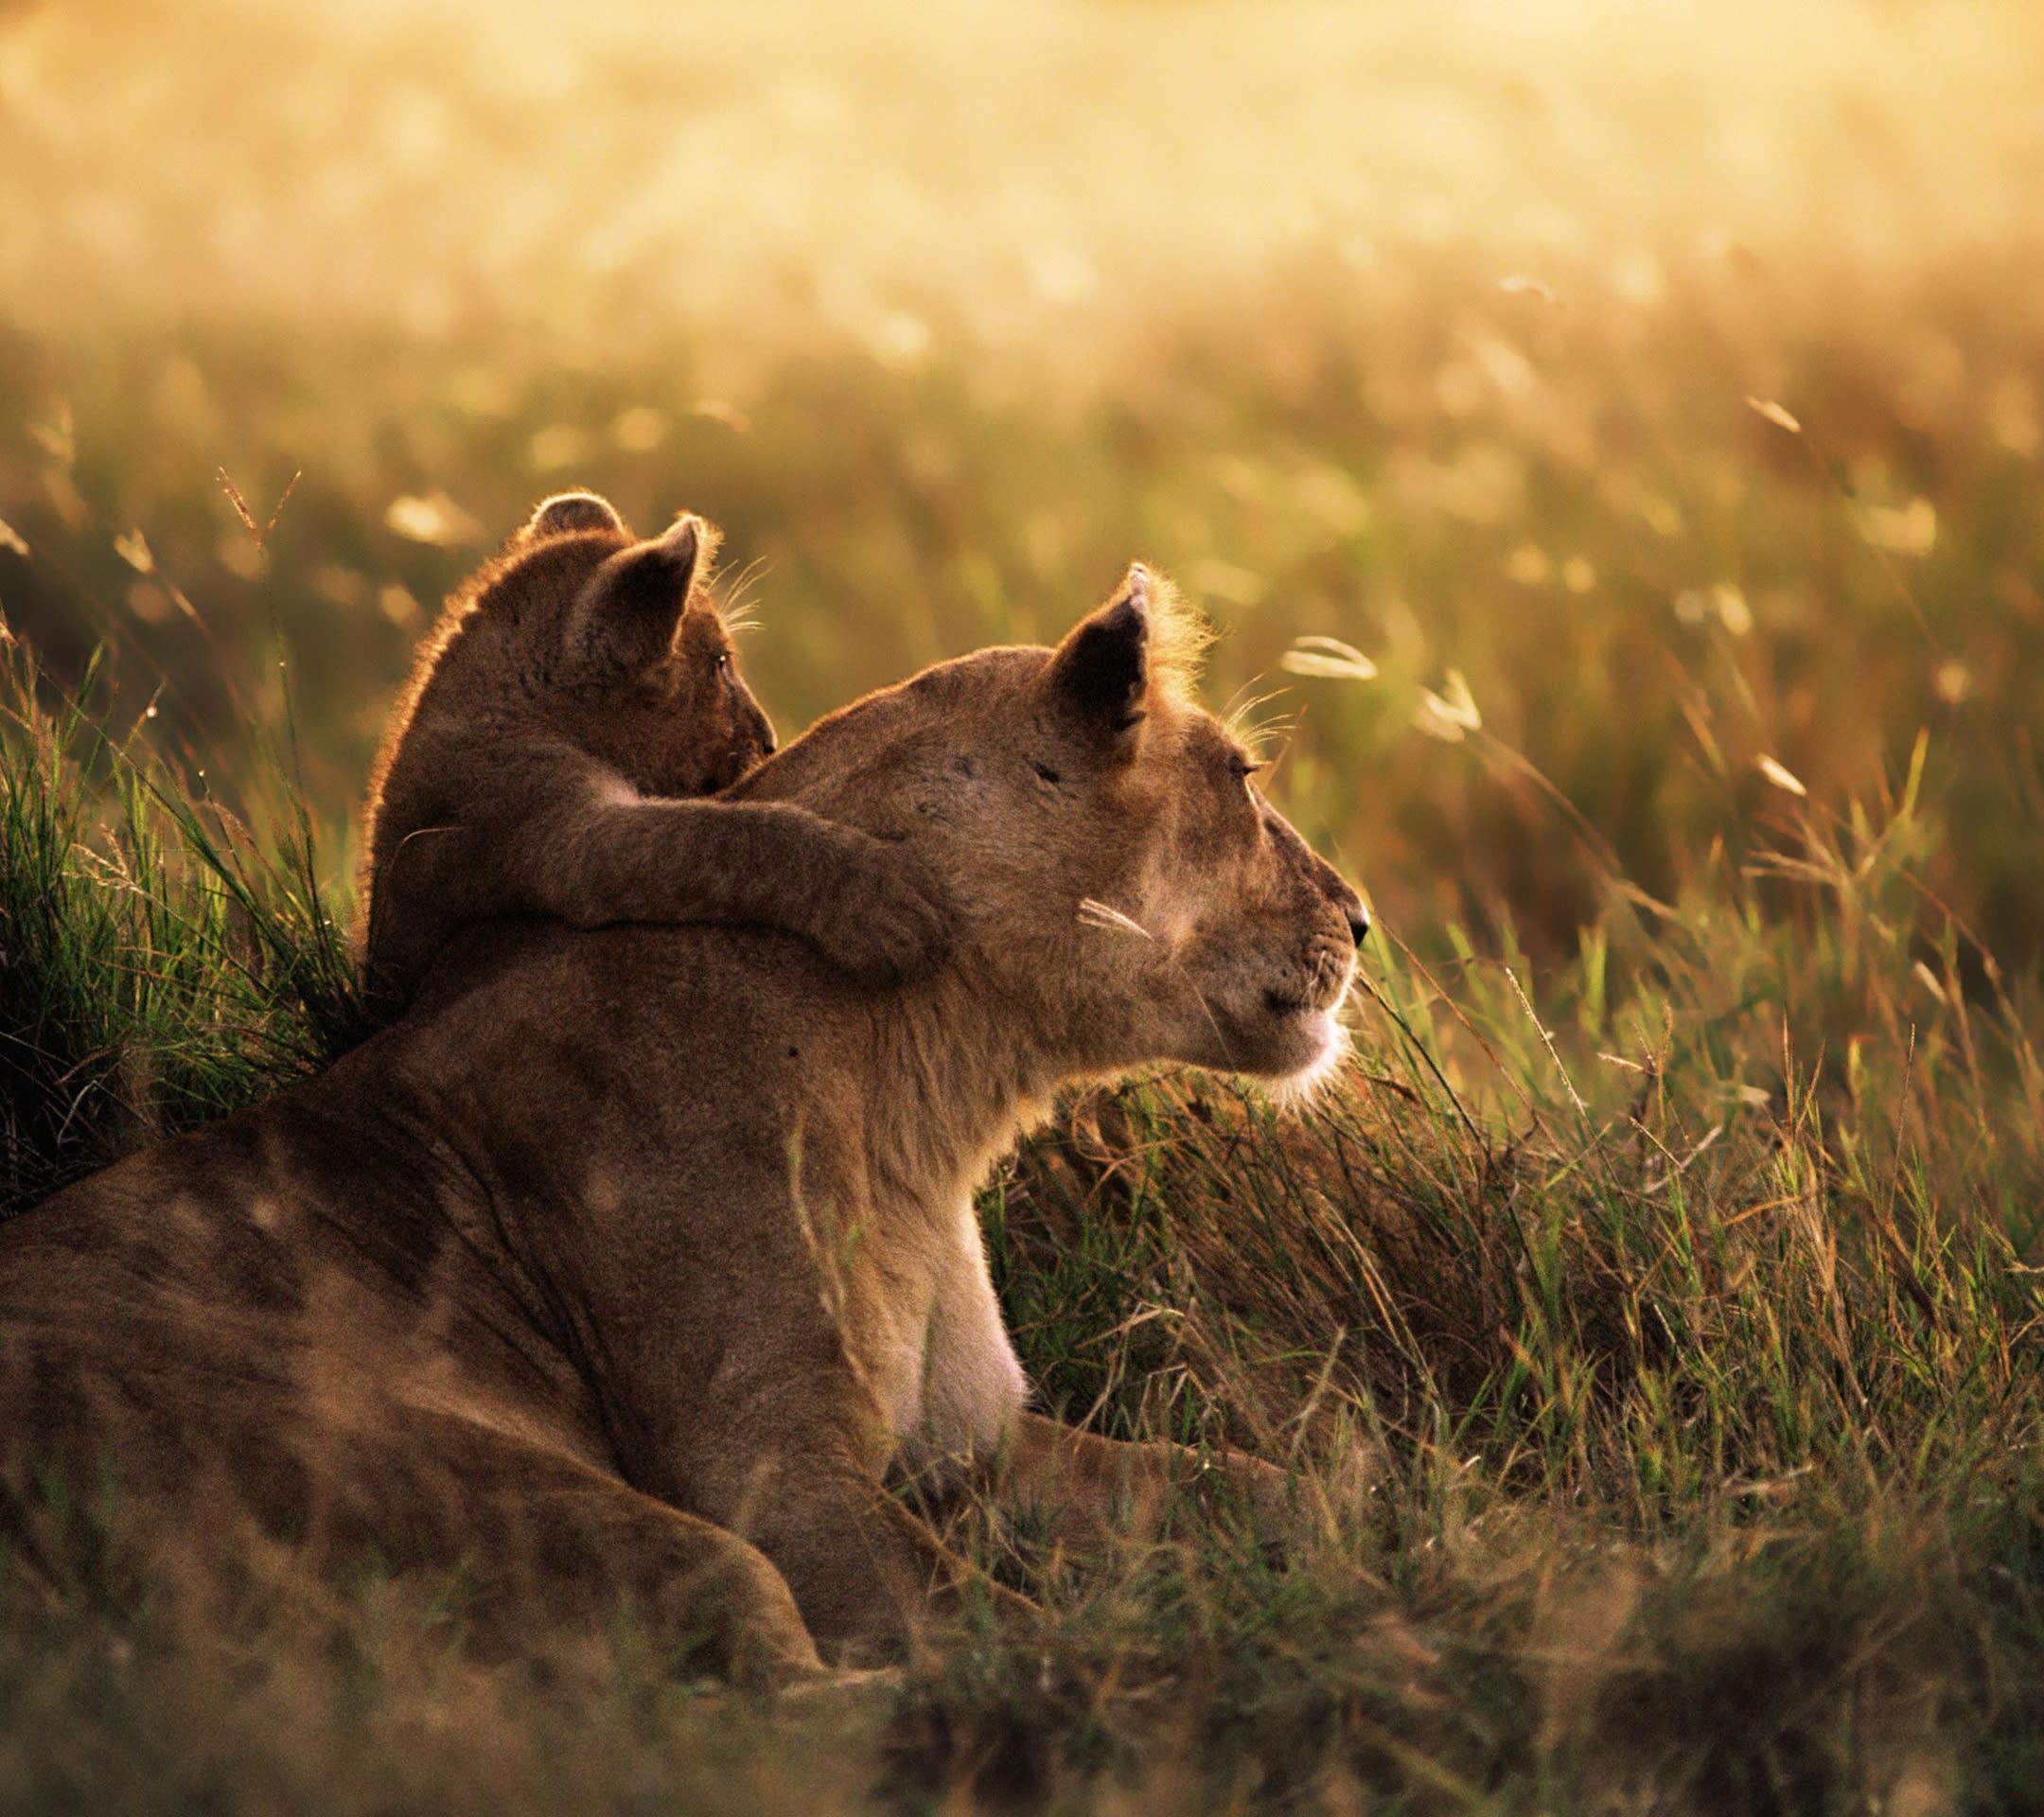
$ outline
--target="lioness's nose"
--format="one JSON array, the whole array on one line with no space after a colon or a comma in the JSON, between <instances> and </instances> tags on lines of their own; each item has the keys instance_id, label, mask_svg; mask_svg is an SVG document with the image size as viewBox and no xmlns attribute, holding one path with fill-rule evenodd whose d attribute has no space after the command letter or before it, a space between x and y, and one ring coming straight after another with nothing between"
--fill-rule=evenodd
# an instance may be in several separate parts
<instances>
[{"instance_id":1,"label":"lioness's nose","mask_svg":"<svg viewBox=\"0 0 2044 1817\"><path fill-rule=\"evenodd\" d=\"M1334 873L1331 878L1334 887L1330 891L1347 923L1353 943L1359 949L1372 924L1370 911L1358 893Z\"/></svg>"}]
</instances>

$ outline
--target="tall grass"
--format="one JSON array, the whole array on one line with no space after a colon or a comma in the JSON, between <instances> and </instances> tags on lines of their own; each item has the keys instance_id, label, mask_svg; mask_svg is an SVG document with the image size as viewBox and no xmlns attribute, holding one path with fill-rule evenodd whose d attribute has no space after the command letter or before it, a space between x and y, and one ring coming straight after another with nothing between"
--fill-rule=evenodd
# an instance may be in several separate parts
<instances>
[{"instance_id":1,"label":"tall grass","mask_svg":"<svg viewBox=\"0 0 2044 1817\"><path fill-rule=\"evenodd\" d=\"M1214 1086L1173 1082L1081 1100L1057 1134L1032 1144L989 1208L1003 1294L1036 1376L1071 1412L1114 1429L1224 1438L1295 1460L1326 1538L1308 1566L1271 1577L1250 1560L1195 1580L1101 1584L1080 1608L1117 1612L1074 1673L1132 1700L1119 1718L1087 1704L1132 1760L1145 1757L1147 1669L1183 1715L1176 1743L1221 1781L1366 1808L1373 1792L1422 1808L2024 1809L2036 1794L2044 1685L2039 1608L2040 1274L2032 1266L2039 1175L2034 1004L2004 992L1968 1002L1950 930L1916 873L1932 842L1911 770L1894 799L1834 823L1809 813L1758 863L1685 891L1656 944L1655 978L1620 1006L1604 998L1599 934L1539 1007L1510 956L1468 960L1450 991L1380 944L1361 1057L1340 1087L1297 1120ZM1763 915L1760 892L1786 874L1806 891L1788 913ZM1055 1700L1023 1698L1043 1721L1017 1725L1054 1756Z\"/></svg>"},{"instance_id":2,"label":"tall grass","mask_svg":"<svg viewBox=\"0 0 2044 1817\"><path fill-rule=\"evenodd\" d=\"M0 1216L36 1202L66 1181L150 1139L227 1113L337 1054L367 1030L345 940L321 891L313 831L301 814L267 847L220 803L185 793L188 785L132 733L115 742L81 702L46 680L25 649L0 648Z\"/></svg>"},{"instance_id":3,"label":"tall grass","mask_svg":"<svg viewBox=\"0 0 2044 1817\"><path fill-rule=\"evenodd\" d=\"M276 1595L199 1619L187 1600L12 1579L0 1658L0 1794L11 1808L961 1808L971 1800L1164 1812L1266 1802L1303 1809L2025 1809L2044 1767L2044 1380L2038 1369L2039 1071L2027 986L1969 986L1959 934L1922 886L1935 837L1915 763L1885 798L1833 817L1806 807L1741 869L1707 865L1660 915L1613 897L1572 964L1534 977L1507 934L1489 954L1451 927L1445 966L1373 934L1352 1064L1313 1106L1288 1113L1220 1083L1170 1077L1076 1098L992 1186L983 1208L1000 1292L1027 1366L1050 1404L1106 1432L1244 1444L1291 1466L1307 1542L1287 1561L1262 1554L1219 1508L1185 1507L1167 1541L1088 1561L1052 1553L987 1507L954 1511L954 1537L1049 1610L1043 1644L1022 1649L966 1627L905 1682L778 1709L679 1683L621 1626L608 1647L567 1658L540 1632L525 1664L485 1668L463 1653L458 1608L407 1584ZM8 1202L288 1080L339 1049L357 1026L333 906L298 832L272 841L185 794L137 738L115 747L18 661L0 749L7 1068ZM1621 993L1604 956L1614 941L1650 942Z\"/></svg>"}]
</instances>

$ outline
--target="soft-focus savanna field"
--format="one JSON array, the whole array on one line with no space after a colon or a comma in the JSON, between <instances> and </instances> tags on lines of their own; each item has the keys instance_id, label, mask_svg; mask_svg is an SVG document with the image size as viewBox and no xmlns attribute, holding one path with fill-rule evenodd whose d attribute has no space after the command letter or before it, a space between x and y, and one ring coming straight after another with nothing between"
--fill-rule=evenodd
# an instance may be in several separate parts
<instances>
[{"instance_id":1,"label":"soft-focus savanna field","mask_svg":"<svg viewBox=\"0 0 2044 1817\"><path fill-rule=\"evenodd\" d=\"M2044 1806L2044 26L2026 6L1859 0L1372 6L1206 0L576 7L18 0L0 18L0 1204L14 1209L141 1141L249 1102L357 1035L347 952L358 803L381 722L441 596L550 489L594 485L651 529L686 505L726 526L727 573L758 606L744 662L784 734L864 689L982 643L1055 637L1139 555L1173 574L1219 627L1207 695L1265 729L1271 794L1375 902L1350 1067L1313 1108L1281 1115L1215 1081L1173 1078L1068 1103L988 1192L986 1223L1014 1335L1048 1403L1106 1431L1240 1441L1291 1464L1318 1541L1278 1562L1207 1510L1104 1564L1054 1558L968 1512L963 1538L1051 1612L1044 1646L1022 1652L968 1631L898 1683L778 1705L684 1682L620 1623L611 1647L475 1663L450 1590L371 1581L341 1597L262 1572L231 1608L93 1574L0 1590L0 1807L11 1810L791 1809L2021 1811Z\"/></svg>"}]
</instances>

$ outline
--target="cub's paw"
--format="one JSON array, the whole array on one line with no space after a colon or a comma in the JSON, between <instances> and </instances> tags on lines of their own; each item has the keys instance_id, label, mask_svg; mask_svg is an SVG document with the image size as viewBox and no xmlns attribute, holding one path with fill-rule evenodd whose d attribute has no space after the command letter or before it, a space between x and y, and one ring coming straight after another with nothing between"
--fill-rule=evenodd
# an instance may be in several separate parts
<instances>
[{"instance_id":1,"label":"cub's paw","mask_svg":"<svg viewBox=\"0 0 2044 1817\"><path fill-rule=\"evenodd\" d=\"M807 936L833 962L864 981L886 984L915 976L934 965L949 945L948 917L937 890L920 862L897 846L860 834L847 851L844 866L818 893Z\"/></svg>"}]
</instances>

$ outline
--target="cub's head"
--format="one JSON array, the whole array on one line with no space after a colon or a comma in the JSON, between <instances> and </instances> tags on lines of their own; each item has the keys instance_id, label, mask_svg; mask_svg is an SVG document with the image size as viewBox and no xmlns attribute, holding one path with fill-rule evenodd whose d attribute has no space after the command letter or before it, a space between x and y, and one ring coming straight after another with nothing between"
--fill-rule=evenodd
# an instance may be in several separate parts
<instances>
[{"instance_id":1,"label":"cub's head","mask_svg":"<svg viewBox=\"0 0 2044 1817\"><path fill-rule=\"evenodd\" d=\"M1021 1017L1045 1056L1082 1072L1171 1060L1305 1085L1331 1067L1344 1047L1335 1014L1349 985L1368 913L1355 890L1313 852L1258 789L1250 753L1191 697L1202 629L1162 579L1137 566L1108 603L1080 623L1056 649L995 648L942 665L828 719L760 773L744 792L792 794L819 811L903 840L936 872L960 918L960 962L975 971L983 1001Z\"/></svg>"},{"instance_id":2,"label":"cub's head","mask_svg":"<svg viewBox=\"0 0 2044 1817\"><path fill-rule=\"evenodd\" d=\"M557 494L538 505L478 605L486 611L494 595L516 594L497 609L527 648L528 675L549 709L583 748L619 770L646 795L695 796L726 787L775 749L771 726L739 673L729 629L704 583L717 539L713 527L686 514L658 539L635 540L613 506L590 492Z\"/></svg>"},{"instance_id":3,"label":"cub's head","mask_svg":"<svg viewBox=\"0 0 2044 1817\"><path fill-rule=\"evenodd\" d=\"M465 823L496 823L533 763L557 763L564 749L624 777L642 793L679 798L726 787L775 748L771 727L737 672L727 627L702 579L714 547L714 531L687 515L658 539L637 540L607 501L579 491L543 501L502 556L480 571L451 601L394 714L372 778L362 886L364 934L406 926L408 888L429 889L428 869L396 861L414 838Z\"/></svg>"}]
</instances>

